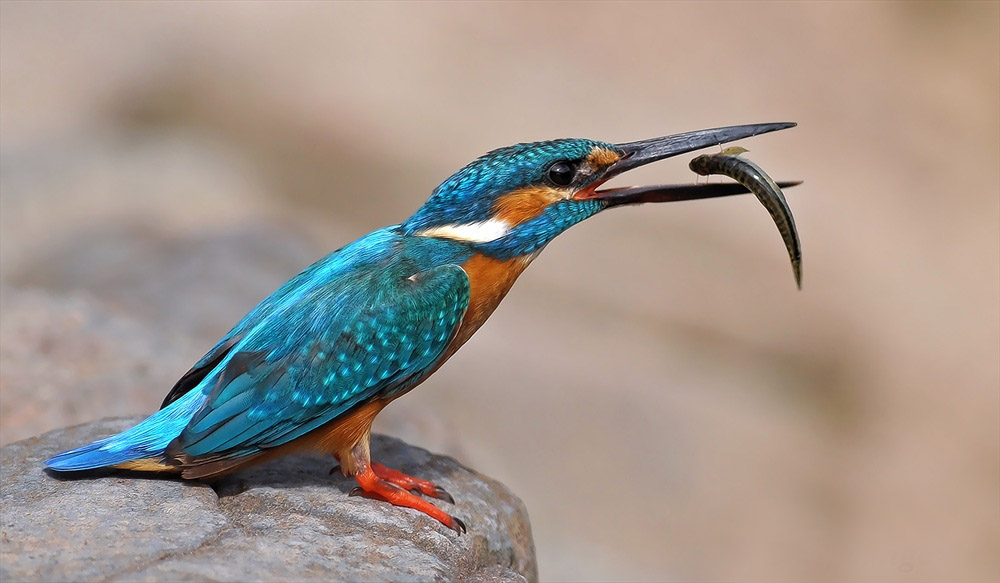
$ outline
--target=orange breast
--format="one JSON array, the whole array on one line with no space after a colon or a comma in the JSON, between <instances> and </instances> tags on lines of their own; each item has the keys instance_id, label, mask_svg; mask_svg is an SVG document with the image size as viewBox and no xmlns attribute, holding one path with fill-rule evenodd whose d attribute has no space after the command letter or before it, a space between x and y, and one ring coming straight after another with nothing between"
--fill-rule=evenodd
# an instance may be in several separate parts
<instances>
[{"instance_id":1,"label":"orange breast","mask_svg":"<svg viewBox=\"0 0 1000 583\"><path fill-rule=\"evenodd\" d=\"M457 332L445 355L445 359L453 354L472 336L493 312L508 292L518 277L534 258L534 254L507 260L499 260L476 254L462 265L470 280L470 301L469 306Z\"/></svg>"}]
</instances>

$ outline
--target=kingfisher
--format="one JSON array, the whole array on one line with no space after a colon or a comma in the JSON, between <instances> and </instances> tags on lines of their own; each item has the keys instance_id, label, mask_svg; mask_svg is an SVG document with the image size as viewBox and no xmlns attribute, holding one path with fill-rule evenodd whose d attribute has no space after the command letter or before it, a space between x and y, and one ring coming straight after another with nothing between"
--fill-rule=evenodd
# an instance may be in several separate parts
<instances>
[{"instance_id":1,"label":"kingfisher","mask_svg":"<svg viewBox=\"0 0 1000 583\"><path fill-rule=\"evenodd\" d=\"M455 501L438 485L371 461L369 440L373 419L386 405L426 380L484 324L524 270L548 243L568 228L607 209L625 205L718 197L748 192L739 184L727 183L598 188L627 170L680 154L791 127L795 123L769 123L715 128L620 144L584 139L563 139L519 144L494 150L471 162L435 188L423 206L402 223L378 229L336 250L299 273L258 304L179 379L166 396L159 411L119 434L58 454L44 463L53 472L75 472L107 467L137 471L175 473L187 479L211 478L296 451L311 450L334 456L344 476L354 476L359 486L352 492L423 512L459 534L467 530L464 523L427 499Z\"/></svg>"}]
</instances>

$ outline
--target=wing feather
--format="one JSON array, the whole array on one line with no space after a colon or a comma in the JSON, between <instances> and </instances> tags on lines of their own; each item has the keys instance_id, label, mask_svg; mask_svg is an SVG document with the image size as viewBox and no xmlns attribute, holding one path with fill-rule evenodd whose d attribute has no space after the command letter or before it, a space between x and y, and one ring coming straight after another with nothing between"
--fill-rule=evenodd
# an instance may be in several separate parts
<instances>
[{"instance_id":1,"label":"wing feather","mask_svg":"<svg viewBox=\"0 0 1000 583\"><path fill-rule=\"evenodd\" d=\"M357 280L339 282L335 289L319 289L298 296L292 310L277 310L275 317L263 320L230 349L234 352L219 370L208 400L172 445L173 454L182 454L186 466L257 455L266 450L289 443L373 398L391 398L410 389L434 368L460 324L469 302L469 279L460 266L451 264L383 281Z\"/></svg>"}]
</instances>

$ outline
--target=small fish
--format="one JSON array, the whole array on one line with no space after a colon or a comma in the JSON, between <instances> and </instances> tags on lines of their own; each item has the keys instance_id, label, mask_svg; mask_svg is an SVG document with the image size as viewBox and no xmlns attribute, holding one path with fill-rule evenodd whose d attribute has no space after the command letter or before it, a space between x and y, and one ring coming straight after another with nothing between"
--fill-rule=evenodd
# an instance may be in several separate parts
<instances>
[{"instance_id":1,"label":"small fish","mask_svg":"<svg viewBox=\"0 0 1000 583\"><path fill-rule=\"evenodd\" d=\"M728 147L717 154L697 156L689 164L689 168L697 174L704 176L715 174L727 176L735 180L754 193L772 217L782 237L788 251L797 285L801 289L802 276L800 243L791 211L778 185L756 164L738 156L748 151L740 146Z\"/></svg>"}]
</instances>

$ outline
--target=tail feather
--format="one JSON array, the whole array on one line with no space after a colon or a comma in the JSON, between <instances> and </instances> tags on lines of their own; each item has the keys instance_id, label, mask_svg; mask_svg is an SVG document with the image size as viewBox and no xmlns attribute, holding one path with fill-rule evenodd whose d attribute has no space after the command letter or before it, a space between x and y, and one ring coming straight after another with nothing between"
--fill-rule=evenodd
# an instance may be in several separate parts
<instances>
[{"instance_id":1,"label":"tail feather","mask_svg":"<svg viewBox=\"0 0 1000 583\"><path fill-rule=\"evenodd\" d=\"M57 471L78 471L112 466L158 468L169 469L163 462L163 455L169 443L178 436L203 403L207 396L195 388L182 397L126 431L78 448L60 453L45 462L47 468Z\"/></svg>"}]
</instances>

